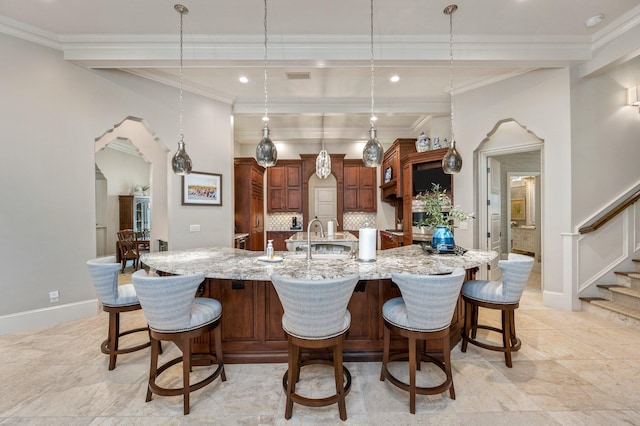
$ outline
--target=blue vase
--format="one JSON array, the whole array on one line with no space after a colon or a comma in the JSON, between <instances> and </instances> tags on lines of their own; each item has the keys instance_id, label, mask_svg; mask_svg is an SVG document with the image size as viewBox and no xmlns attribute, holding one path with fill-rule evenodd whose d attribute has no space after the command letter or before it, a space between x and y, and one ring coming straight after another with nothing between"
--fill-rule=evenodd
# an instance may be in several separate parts
<instances>
[{"instance_id":1,"label":"blue vase","mask_svg":"<svg viewBox=\"0 0 640 426\"><path fill-rule=\"evenodd\" d=\"M439 251L442 250L453 250L455 246L454 238L452 232L448 227L444 226L437 226L434 231L431 243L431 247Z\"/></svg>"}]
</instances>

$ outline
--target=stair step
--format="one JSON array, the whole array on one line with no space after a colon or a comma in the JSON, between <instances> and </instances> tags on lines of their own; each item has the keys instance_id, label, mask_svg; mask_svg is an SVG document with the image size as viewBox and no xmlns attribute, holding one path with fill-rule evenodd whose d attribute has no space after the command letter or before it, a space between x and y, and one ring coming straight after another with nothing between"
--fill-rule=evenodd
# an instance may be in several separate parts
<instances>
[{"instance_id":1,"label":"stair step","mask_svg":"<svg viewBox=\"0 0 640 426\"><path fill-rule=\"evenodd\" d=\"M630 287L640 288L640 272L636 271L615 271L614 273L617 278L617 283L625 286Z\"/></svg>"},{"instance_id":2,"label":"stair step","mask_svg":"<svg viewBox=\"0 0 640 426\"><path fill-rule=\"evenodd\" d=\"M636 320L640 320L640 309L631 307L623 304L610 301L595 297L585 297L579 299L591 304L602 308L625 316Z\"/></svg>"},{"instance_id":3,"label":"stair step","mask_svg":"<svg viewBox=\"0 0 640 426\"><path fill-rule=\"evenodd\" d=\"M597 287L606 290L634 298L640 299L640 289L636 288L617 285L597 285Z\"/></svg>"}]
</instances>

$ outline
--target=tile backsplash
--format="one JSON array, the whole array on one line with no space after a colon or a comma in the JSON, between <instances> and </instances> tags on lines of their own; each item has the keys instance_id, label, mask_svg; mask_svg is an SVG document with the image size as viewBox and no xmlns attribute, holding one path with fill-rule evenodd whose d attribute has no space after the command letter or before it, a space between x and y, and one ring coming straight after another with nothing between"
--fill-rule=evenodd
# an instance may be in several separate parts
<instances>
[{"instance_id":1,"label":"tile backsplash","mask_svg":"<svg viewBox=\"0 0 640 426\"><path fill-rule=\"evenodd\" d=\"M292 219L295 216L300 227L300 230L306 229L302 221L302 213L273 213L265 215L265 224L266 231L291 231ZM368 222L369 227L375 227L376 223L376 213L370 212L348 212L343 214L342 224L344 230L358 230L365 227Z\"/></svg>"},{"instance_id":2,"label":"tile backsplash","mask_svg":"<svg viewBox=\"0 0 640 426\"><path fill-rule=\"evenodd\" d=\"M366 223L370 227L376 227L376 213L370 212L348 212L343 214L343 230L358 230L365 227Z\"/></svg>"},{"instance_id":3,"label":"tile backsplash","mask_svg":"<svg viewBox=\"0 0 640 426\"><path fill-rule=\"evenodd\" d=\"M297 222L299 229L303 229L302 225L302 213L295 213L290 212L286 213L275 213L267 214L265 218L265 225L266 231L287 231L291 230L292 222L292 218L295 217L297 218Z\"/></svg>"}]
</instances>

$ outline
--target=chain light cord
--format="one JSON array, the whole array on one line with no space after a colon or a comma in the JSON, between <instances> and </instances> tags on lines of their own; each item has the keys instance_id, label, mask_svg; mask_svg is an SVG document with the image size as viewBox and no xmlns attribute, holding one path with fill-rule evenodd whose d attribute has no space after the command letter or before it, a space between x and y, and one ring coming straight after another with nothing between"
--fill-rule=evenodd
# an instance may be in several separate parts
<instances>
[{"instance_id":1,"label":"chain light cord","mask_svg":"<svg viewBox=\"0 0 640 426\"><path fill-rule=\"evenodd\" d=\"M372 126L376 120L374 113L374 58L373 35L373 27L374 21L373 10L374 12L373 0L371 0L370 5L370 59L371 87L370 91L371 103L371 116L370 120Z\"/></svg>"},{"instance_id":2,"label":"chain light cord","mask_svg":"<svg viewBox=\"0 0 640 426\"><path fill-rule=\"evenodd\" d=\"M266 126L268 120L268 84L267 61L267 26L267 0L264 0L264 102L265 114L263 120Z\"/></svg>"},{"instance_id":3,"label":"chain light cord","mask_svg":"<svg viewBox=\"0 0 640 426\"><path fill-rule=\"evenodd\" d=\"M179 80L180 85L179 89L179 133L180 141L183 141L184 136L183 131L183 21L184 9L179 9L180 17L180 47L179 51L180 55L180 60L179 64L180 70Z\"/></svg>"},{"instance_id":4,"label":"chain light cord","mask_svg":"<svg viewBox=\"0 0 640 426\"><path fill-rule=\"evenodd\" d=\"M453 91L454 85L454 79L453 74L454 70L453 65L453 14L457 8L457 6L451 10L449 14L450 25L449 50L450 74L450 114L451 136L451 140L454 141L455 140L454 133L454 95Z\"/></svg>"}]
</instances>

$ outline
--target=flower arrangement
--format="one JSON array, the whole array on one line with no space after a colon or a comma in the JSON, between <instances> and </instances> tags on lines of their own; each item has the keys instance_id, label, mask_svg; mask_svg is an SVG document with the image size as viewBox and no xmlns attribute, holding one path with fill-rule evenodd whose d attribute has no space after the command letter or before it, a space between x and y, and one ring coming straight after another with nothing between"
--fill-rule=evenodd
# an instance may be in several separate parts
<instances>
[{"instance_id":1,"label":"flower arrangement","mask_svg":"<svg viewBox=\"0 0 640 426\"><path fill-rule=\"evenodd\" d=\"M453 220L465 221L474 217L474 213L467 213L454 207L452 204L451 198L447 195L446 190L442 189L438 184L432 184L432 190L425 193L421 193L416 196L416 199L422 202L425 212L424 219L417 223L418 226L433 228L435 229L438 226L445 226L451 230L456 225L453 225Z\"/></svg>"}]
</instances>

